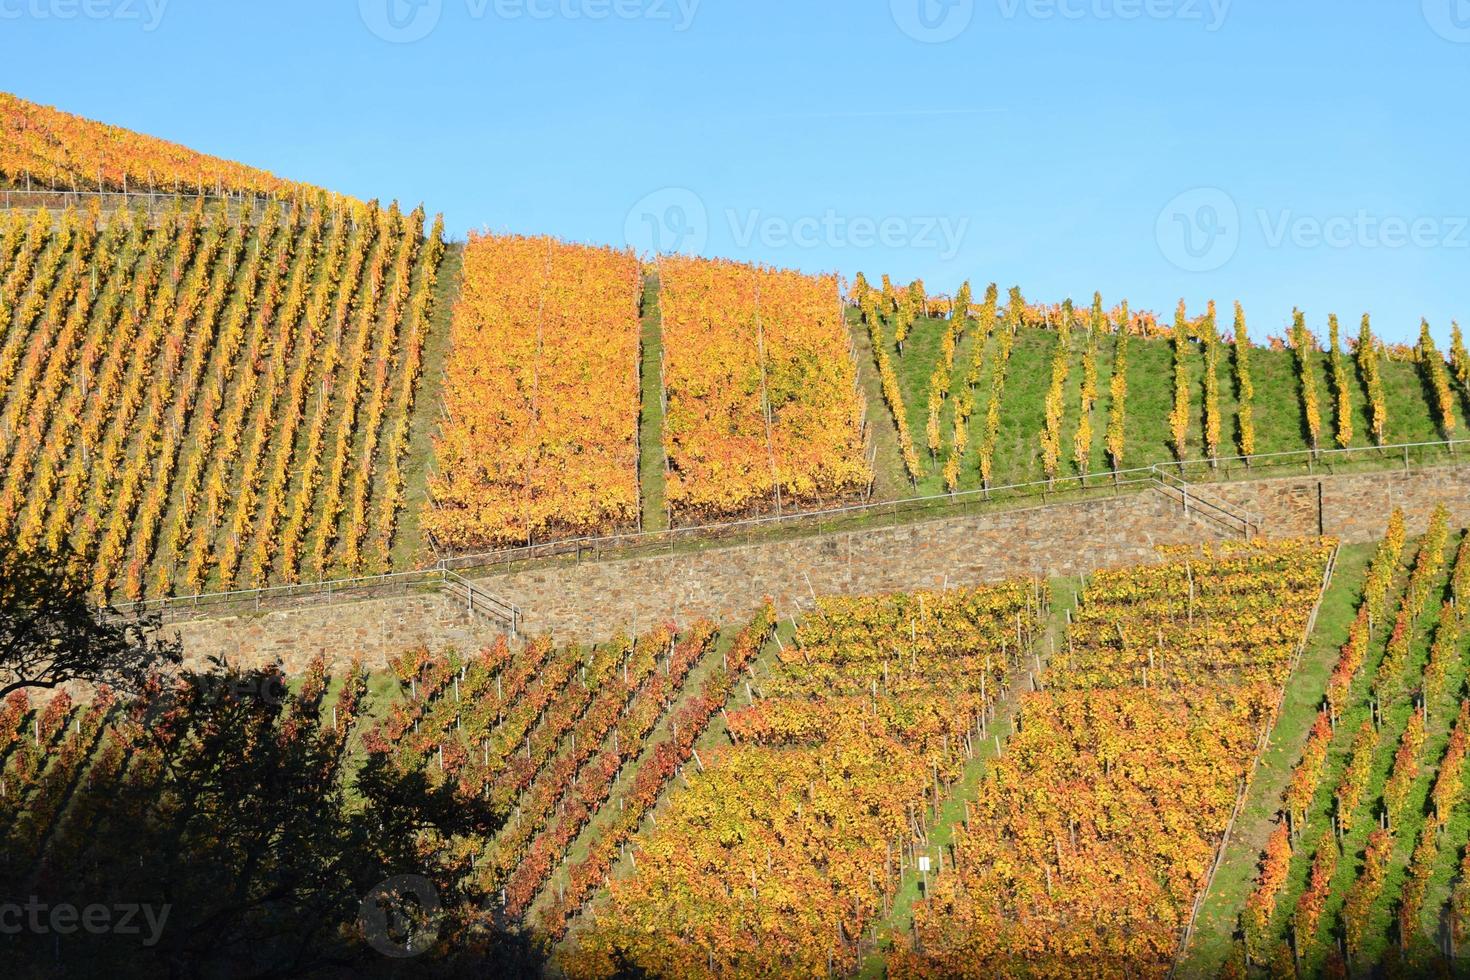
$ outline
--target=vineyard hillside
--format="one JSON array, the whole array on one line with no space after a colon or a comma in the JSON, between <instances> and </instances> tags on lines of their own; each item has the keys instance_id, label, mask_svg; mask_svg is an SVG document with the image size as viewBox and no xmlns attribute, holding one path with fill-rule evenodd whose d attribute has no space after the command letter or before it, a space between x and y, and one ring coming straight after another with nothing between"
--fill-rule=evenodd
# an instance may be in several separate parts
<instances>
[{"instance_id":1,"label":"vineyard hillside","mask_svg":"<svg viewBox=\"0 0 1470 980\"><path fill-rule=\"evenodd\" d=\"M936 297L919 281L905 286L684 256L640 258L616 249L487 232L462 246L424 228L423 215L351 201L162 141L0 95L0 183L63 188L62 208L19 207L0 215L0 531L97 552L97 590L129 599L409 569L435 559L623 533L695 528L923 496L992 492L1021 483L1029 493L1108 487L1130 471L1164 464L1192 480L1247 478L1320 464L1396 465L1402 445L1454 441L1470 411L1470 357L1457 326L1440 339L1426 322L1415 345L1385 344L1366 315L1355 325L1299 312L1262 345L1251 340L1244 310L1178 309L1170 321L1124 304L1038 304L994 284ZM144 201L93 194L161 180Z\"/></svg>"},{"instance_id":2,"label":"vineyard hillside","mask_svg":"<svg viewBox=\"0 0 1470 980\"><path fill-rule=\"evenodd\" d=\"M1448 967L1466 942L1470 898L1465 872L1470 830L1465 804L1470 705L1466 700L1465 598L1470 584L1470 541L1438 512L1422 539L1407 541L1401 514L1393 514L1384 540L1354 560L1342 594L1328 611L1295 683L1294 698L1274 739L1279 747L1252 802L1256 825L1225 856L1216 893L1218 910L1203 918L1185 964L1191 972L1279 973L1288 963L1302 975L1430 975Z\"/></svg>"},{"instance_id":3,"label":"vineyard hillside","mask_svg":"<svg viewBox=\"0 0 1470 980\"><path fill-rule=\"evenodd\" d=\"M282 179L259 169L204 154L177 144L30 102L0 91L0 186L18 189L225 195L313 198L322 193L320 189Z\"/></svg>"},{"instance_id":4,"label":"vineyard hillside","mask_svg":"<svg viewBox=\"0 0 1470 980\"><path fill-rule=\"evenodd\" d=\"M0 234L0 467L0 531L27 547L70 545L93 558L97 593L127 599L389 570L399 536L412 461L423 354L432 332L438 270L444 254L441 223L426 236L423 212L322 200L308 206L273 202L260 216L198 199L157 215L127 210L11 213Z\"/></svg>"},{"instance_id":5,"label":"vineyard hillside","mask_svg":"<svg viewBox=\"0 0 1470 980\"><path fill-rule=\"evenodd\" d=\"M948 300L921 299L924 285L878 290L860 279L847 314L862 365L877 448L877 486L880 496L926 495L1047 482L1061 489L1105 481L1113 471L1187 462L1191 479L1249 475L1250 469L1239 457L1254 457L1254 471L1265 474L1286 453L1294 465L1315 450L1329 463L1335 450L1436 442L1463 437L1462 423L1470 414L1470 364L1457 325L1452 331L1448 364L1435 346L1426 324L1418 346L1384 344L1365 316L1357 330L1346 333L1333 315L1316 334L1300 318L1300 331L1274 325L1265 345L1248 338L1244 311L1237 309L1231 329L1220 322L1213 306L1193 316L1180 309L1172 326L1123 305L1105 310L1099 297L1090 309L1029 304L1017 289L1002 302L995 287L969 304L970 315L950 313Z\"/></svg>"},{"instance_id":6,"label":"vineyard hillside","mask_svg":"<svg viewBox=\"0 0 1470 980\"><path fill-rule=\"evenodd\" d=\"M11 695L0 707L0 880L40 882L54 900L121 889L138 901L186 898L162 945L129 962L155 966L194 947L222 917L274 937L291 899L269 890L243 913L226 896L314 874L317 858L334 862L309 927L334 958L410 951L424 967L551 969L574 977L803 975L974 976L1167 976L1177 961L1267 976L1295 955L1315 975L1363 965L1433 967L1459 941L1466 835L1463 591L1470 576L1470 547L1440 511L1412 548L1397 513L1370 563L1322 538L1161 549L1160 564L1103 570L1079 580L1023 580L979 587L866 597L825 597L791 619L764 608L750 623L666 625L588 648L541 637L460 651L408 650L379 675L315 660L300 679L266 670L250 677L151 685L139 698ZM297 817L269 799L278 777L300 794L339 794L344 817L394 831L348 834L263 862L211 832L209 799L244 795L239 841L255 840ZM409 940L351 920L363 889L408 867L441 910ZM44 954L81 971L117 955L114 939L101 934ZM283 764L238 774L228 760L266 753ZM1345 631L1341 653L1326 683L1321 654ZM270 941L254 946L264 963L290 953ZM40 954L24 936L10 949ZM135 845L156 857L139 869Z\"/></svg>"}]
</instances>

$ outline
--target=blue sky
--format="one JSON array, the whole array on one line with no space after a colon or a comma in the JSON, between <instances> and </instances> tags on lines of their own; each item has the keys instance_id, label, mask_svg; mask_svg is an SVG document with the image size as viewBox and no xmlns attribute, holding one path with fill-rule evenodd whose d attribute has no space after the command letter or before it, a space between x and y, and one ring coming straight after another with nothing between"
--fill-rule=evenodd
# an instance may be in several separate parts
<instances>
[{"instance_id":1,"label":"blue sky","mask_svg":"<svg viewBox=\"0 0 1470 980\"><path fill-rule=\"evenodd\" d=\"M681 248L820 271L923 276L932 289L950 291L964 278L1020 284L1032 299L1103 296L1169 312L1176 301L1244 300L1255 337L1282 332L1295 305L1323 332L1329 311L1355 322L1366 311L1389 339L1409 339L1425 315L1444 338L1452 318L1470 319L1470 0L377 0L209 2L202 0L0 0L0 89L359 196L399 199L445 212L450 228L546 232L575 240Z\"/></svg>"}]
</instances>

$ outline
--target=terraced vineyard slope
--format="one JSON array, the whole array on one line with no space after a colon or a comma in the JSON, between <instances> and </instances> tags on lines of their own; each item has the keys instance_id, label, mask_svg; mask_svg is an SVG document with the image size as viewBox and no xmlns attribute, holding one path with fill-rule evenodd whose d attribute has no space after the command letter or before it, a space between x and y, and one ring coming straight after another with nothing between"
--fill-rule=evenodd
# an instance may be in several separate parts
<instances>
[{"instance_id":1,"label":"terraced vineyard slope","mask_svg":"<svg viewBox=\"0 0 1470 980\"><path fill-rule=\"evenodd\" d=\"M1201 554L1178 553L1167 564L1092 575L1058 651L1020 707L1019 729L988 773L956 836L951 855L914 912L913 934L887 959L890 976L1164 976L1190 922L1274 717L1324 585L1332 543L1303 541L1221 547Z\"/></svg>"},{"instance_id":2,"label":"terraced vineyard slope","mask_svg":"<svg viewBox=\"0 0 1470 980\"><path fill-rule=\"evenodd\" d=\"M837 279L722 261L665 256L659 264L667 414L663 439L669 465L667 498L676 523L696 524L756 514L779 514L848 499L866 492L871 480L865 445L864 408L858 394L855 362L843 325Z\"/></svg>"},{"instance_id":3,"label":"terraced vineyard slope","mask_svg":"<svg viewBox=\"0 0 1470 980\"><path fill-rule=\"evenodd\" d=\"M750 975L822 975L853 970L861 960L868 926L892 903L928 807L938 807L987 732L1006 672L1028 654L1044 609L1044 595L1032 581L983 588L864 599L823 599L779 650L770 676L748 673L725 717L728 744L694 756L695 766L634 844L631 874L613 879L607 899L592 905L563 955L562 965L575 977L611 976L624 967L659 976Z\"/></svg>"},{"instance_id":4,"label":"terraced vineyard slope","mask_svg":"<svg viewBox=\"0 0 1470 980\"><path fill-rule=\"evenodd\" d=\"M1359 607L1337 659L1315 723L1294 766L1274 832L1260 856L1258 875L1240 917L1240 941L1229 965L1234 972L1260 974L1291 968L1308 975L1339 973L1424 975L1452 968L1454 952L1465 947L1467 899L1463 857L1467 846L1466 765L1470 704L1465 701L1464 609L1470 583L1470 539L1450 530L1442 509L1423 538L1406 551L1402 517L1396 514L1368 569Z\"/></svg>"},{"instance_id":5,"label":"terraced vineyard slope","mask_svg":"<svg viewBox=\"0 0 1470 980\"><path fill-rule=\"evenodd\" d=\"M876 432L878 488L888 496L928 495L1049 481L1056 490L1106 483L1112 471L1182 460L1206 461L1188 472L1193 479L1270 474L1272 459L1256 459L1249 467L1234 457L1313 451L1324 451L1459 439L1458 421L1470 414L1470 390L1463 343L1455 342L1447 360L1430 341L1412 347L1383 343L1365 317L1361 330L1344 343L1335 316L1329 319L1326 351L1306 323L1262 344L1249 340L1244 312L1237 307L1233 329L1218 320L1214 309L1175 317L1183 343L1173 344L1175 328L1126 305L1106 309L1098 296L1090 309L1030 304L1017 288L1001 301L994 286L966 303L969 312L925 296L923 283L878 289L860 278L849 297L849 328L872 354L862 362L870 417L881 420ZM1301 358L1287 342L1304 345L1309 356ZM1373 453L1359 453L1354 462L1370 461Z\"/></svg>"},{"instance_id":6,"label":"terraced vineyard slope","mask_svg":"<svg viewBox=\"0 0 1470 980\"><path fill-rule=\"evenodd\" d=\"M157 220L127 211L11 214L0 229L0 533L17 536L23 548L69 544L94 558L97 593L127 599L386 570L405 494L403 469L439 262L443 254L442 223L426 238L423 213L364 205L334 207L323 199L308 207L273 203L260 218L200 202L179 205Z\"/></svg>"},{"instance_id":7,"label":"terraced vineyard slope","mask_svg":"<svg viewBox=\"0 0 1470 980\"><path fill-rule=\"evenodd\" d=\"M640 312L643 288L639 263L631 252L566 244L550 238L474 236L465 250L464 285L455 311L445 383L444 417L436 447L440 476L432 482L433 508L424 515L424 525L444 549L464 551L635 529L639 514Z\"/></svg>"}]
</instances>

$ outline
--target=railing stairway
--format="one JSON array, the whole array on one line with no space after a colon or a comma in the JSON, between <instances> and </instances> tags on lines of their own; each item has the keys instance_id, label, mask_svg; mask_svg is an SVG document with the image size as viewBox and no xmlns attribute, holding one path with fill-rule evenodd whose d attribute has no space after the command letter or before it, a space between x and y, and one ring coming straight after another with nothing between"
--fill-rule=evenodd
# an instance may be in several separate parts
<instances>
[{"instance_id":1,"label":"railing stairway","mask_svg":"<svg viewBox=\"0 0 1470 980\"><path fill-rule=\"evenodd\" d=\"M1250 541L1261 534L1265 522L1263 516L1225 502L1210 494L1176 474L1168 472L1165 467L1156 465L1150 468L1150 481L1154 489L1168 499L1181 505L1184 516L1201 520Z\"/></svg>"}]
</instances>

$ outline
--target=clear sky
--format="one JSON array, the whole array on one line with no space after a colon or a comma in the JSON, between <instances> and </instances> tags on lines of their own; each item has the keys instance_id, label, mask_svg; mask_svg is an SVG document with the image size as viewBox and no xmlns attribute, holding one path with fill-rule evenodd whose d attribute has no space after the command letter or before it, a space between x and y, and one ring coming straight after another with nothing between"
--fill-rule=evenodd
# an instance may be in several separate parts
<instances>
[{"instance_id":1,"label":"clear sky","mask_svg":"<svg viewBox=\"0 0 1470 980\"><path fill-rule=\"evenodd\" d=\"M1355 322L1366 311L1388 339L1409 339L1425 315L1443 339L1453 318L1470 319L1470 0L329 0L0 0L0 89L362 197L396 198L443 211L457 236L475 227L694 251L816 270L923 277L933 291L951 291L964 278L1020 284L1031 299L1103 296L1168 313L1178 299L1244 301L1256 338L1282 332L1295 305L1323 332L1329 311Z\"/></svg>"}]
</instances>

